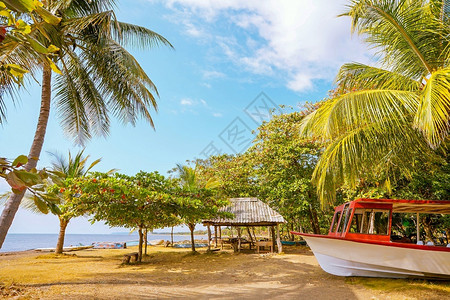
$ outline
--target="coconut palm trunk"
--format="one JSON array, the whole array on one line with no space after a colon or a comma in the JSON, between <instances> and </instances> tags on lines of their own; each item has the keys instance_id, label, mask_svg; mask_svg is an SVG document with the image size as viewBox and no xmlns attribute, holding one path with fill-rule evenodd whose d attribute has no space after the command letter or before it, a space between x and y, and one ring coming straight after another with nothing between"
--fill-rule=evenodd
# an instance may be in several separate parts
<instances>
[{"instance_id":1,"label":"coconut palm trunk","mask_svg":"<svg viewBox=\"0 0 450 300\"><path fill-rule=\"evenodd\" d=\"M39 118L34 138L28 157L28 163L23 167L28 171L36 167L38 162L43 145L49 117L51 98L51 69L49 66L45 65L43 69L41 103ZM15 215L24 196L25 192L24 190L22 193L16 194L13 193L6 202L5 207L0 218L0 248L1 248L11 225Z\"/></svg>"},{"instance_id":2,"label":"coconut palm trunk","mask_svg":"<svg viewBox=\"0 0 450 300\"><path fill-rule=\"evenodd\" d=\"M190 230L191 240L191 248L194 253L196 251L195 247L195 243L194 234L195 224L193 223L189 223L188 226Z\"/></svg>"},{"instance_id":3,"label":"coconut palm trunk","mask_svg":"<svg viewBox=\"0 0 450 300\"><path fill-rule=\"evenodd\" d=\"M69 220L67 219L61 218L59 219L60 223L60 230L56 248L55 250L55 254L62 254L63 252L63 248L64 244L65 236L66 229L69 222Z\"/></svg>"}]
</instances>

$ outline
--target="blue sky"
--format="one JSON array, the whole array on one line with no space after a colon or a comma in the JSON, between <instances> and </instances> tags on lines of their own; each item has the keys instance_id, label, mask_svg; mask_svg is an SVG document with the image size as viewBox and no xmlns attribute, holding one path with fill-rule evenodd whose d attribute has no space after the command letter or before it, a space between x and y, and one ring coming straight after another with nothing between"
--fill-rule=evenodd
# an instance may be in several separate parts
<instances>
[{"instance_id":1,"label":"blue sky","mask_svg":"<svg viewBox=\"0 0 450 300\"><path fill-rule=\"evenodd\" d=\"M120 0L116 14L120 20L149 28L163 35L174 45L175 49L162 48L141 50L129 48L157 86L160 96L158 100L159 112L153 114L156 130L142 120L134 127L113 121L108 138L95 138L87 144L85 152L93 158L103 158L96 170L104 171L114 168L131 175L141 170L150 171L157 170L164 174L178 163L197 158L201 158L217 149L227 153L243 151L251 138L250 130L256 129L261 120L255 113L272 106L282 104L297 107L306 101L317 101L325 97L328 90L333 87L333 79L340 65L352 61L368 62L367 51L356 36L351 36L349 19L335 17L344 11L347 0L299 0L295 1L257 0L238 1L178 0L161 1L157 0ZM0 127L0 156L13 158L20 154L28 154L39 113L40 85L33 82L21 95L21 101L15 105L8 101L7 123ZM50 158L46 151L77 152L80 148L73 145L60 128L58 117L53 108L39 167L49 166ZM20 210L9 232L14 233L58 233L57 217L36 215ZM67 233L102 233L122 230L109 228L101 224L91 225L85 218L78 218L69 224ZM4 181L0 181L0 192L9 189ZM241 137L229 135L235 129L242 133Z\"/></svg>"}]
</instances>

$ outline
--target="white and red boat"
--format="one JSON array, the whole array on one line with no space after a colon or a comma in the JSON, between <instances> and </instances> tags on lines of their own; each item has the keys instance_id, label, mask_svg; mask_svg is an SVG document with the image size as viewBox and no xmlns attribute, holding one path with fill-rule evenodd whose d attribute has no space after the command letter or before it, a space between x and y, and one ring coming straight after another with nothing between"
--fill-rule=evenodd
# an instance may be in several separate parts
<instances>
[{"instance_id":1,"label":"white and red boat","mask_svg":"<svg viewBox=\"0 0 450 300\"><path fill-rule=\"evenodd\" d=\"M419 234L417 234L416 242L412 243L411 240L395 241L391 238L392 213L412 213L417 214L417 233L419 233L419 214L450 214L450 201L414 200L366 199L358 199L336 207L335 212L328 235L322 235L291 232L303 237L313 252L323 270L329 273L340 276L355 276L401 278L414 277L450 279L450 245L436 245L431 241L420 241Z\"/></svg>"}]
</instances>

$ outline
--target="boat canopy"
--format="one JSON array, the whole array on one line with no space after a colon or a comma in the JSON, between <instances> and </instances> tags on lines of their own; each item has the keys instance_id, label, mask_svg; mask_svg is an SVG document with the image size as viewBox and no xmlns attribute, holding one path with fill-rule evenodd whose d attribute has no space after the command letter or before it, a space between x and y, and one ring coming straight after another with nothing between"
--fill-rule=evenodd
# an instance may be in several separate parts
<instances>
[{"instance_id":1,"label":"boat canopy","mask_svg":"<svg viewBox=\"0 0 450 300\"><path fill-rule=\"evenodd\" d=\"M392 204L392 212L397 213L417 213L440 214L450 214L450 201L428 200L413 200L391 199L368 199L362 198L353 201L353 202L360 203L385 204Z\"/></svg>"}]
</instances>

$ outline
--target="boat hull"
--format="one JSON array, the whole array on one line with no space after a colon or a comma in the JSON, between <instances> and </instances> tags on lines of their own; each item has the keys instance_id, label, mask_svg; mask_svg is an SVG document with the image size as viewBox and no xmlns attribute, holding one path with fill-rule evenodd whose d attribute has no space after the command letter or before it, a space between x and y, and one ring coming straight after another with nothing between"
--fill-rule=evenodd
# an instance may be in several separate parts
<instances>
[{"instance_id":1,"label":"boat hull","mask_svg":"<svg viewBox=\"0 0 450 300\"><path fill-rule=\"evenodd\" d=\"M395 246L342 239L328 238L326 236L312 235L302 235L313 252L323 270L331 274L341 276L357 276L372 277L401 278L418 277L423 278L450 279L450 251L445 251L433 249L418 249L407 247Z\"/></svg>"}]
</instances>

